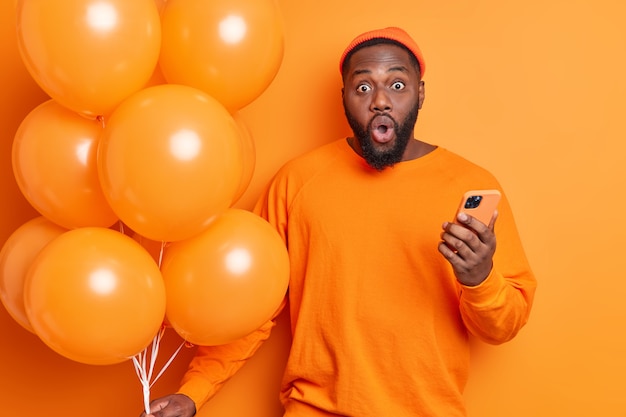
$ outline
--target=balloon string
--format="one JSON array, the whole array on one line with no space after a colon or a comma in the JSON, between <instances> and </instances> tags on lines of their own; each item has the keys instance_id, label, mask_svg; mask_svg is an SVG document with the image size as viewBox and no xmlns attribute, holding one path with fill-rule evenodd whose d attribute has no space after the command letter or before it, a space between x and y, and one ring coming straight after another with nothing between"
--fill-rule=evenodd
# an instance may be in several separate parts
<instances>
[{"instance_id":1,"label":"balloon string","mask_svg":"<svg viewBox=\"0 0 626 417\"><path fill-rule=\"evenodd\" d=\"M163 337L165 330L165 326L163 326L154 338L151 344L150 354L148 355L148 348L146 348L132 358L134 368L142 386L143 397L143 401L146 414L150 414L150 390L156 381L161 377L185 344L184 340L167 361L154 379L152 377L154 372L156 361L158 355L160 343ZM150 357L148 367L148 356Z\"/></svg>"},{"instance_id":2,"label":"balloon string","mask_svg":"<svg viewBox=\"0 0 626 417\"><path fill-rule=\"evenodd\" d=\"M170 357L168 360L154 379L150 385L151 388L156 382L163 374L178 354L182 348L186 343L183 341L176 350Z\"/></svg>"},{"instance_id":3,"label":"balloon string","mask_svg":"<svg viewBox=\"0 0 626 417\"><path fill-rule=\"evenodd\" d=\"M140 354L139 354L132 358L136 373L139 379L142 386L144 407L146 414L150 414L150 406L149 404L150 400L150 396L149 381L146 374L145 363L144 359L139 358Z\"/></svg>"},{"instance_id":4,"label":"balloon string","mask_svg":"<svg viewBox=\"0 0 626 417\"><path fill-rule=\"evenodd\" d=\"M165 245L166 247L166 242L164 241L162 241L159 255L158 265L159 269L161 268L164 251Z\"/></svg>"}]
</instances>

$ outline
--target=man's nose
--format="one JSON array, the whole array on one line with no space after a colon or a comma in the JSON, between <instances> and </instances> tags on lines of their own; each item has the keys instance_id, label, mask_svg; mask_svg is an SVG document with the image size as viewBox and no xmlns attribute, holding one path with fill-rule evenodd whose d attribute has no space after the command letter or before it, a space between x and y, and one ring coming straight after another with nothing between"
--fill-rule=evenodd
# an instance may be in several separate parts
<instances>
[{"instance_id":1,"label":"man's nose","mask_svg":"<svg viewBox=\"0 0 626 417\"><path fill-rule=\"evenodd\" d=\"M388 94L384 89L377 89L374 94L371 105L370 107L372 111L379 112L389 112L392 108L392 104Z\"/></svg>"}]
</instances>

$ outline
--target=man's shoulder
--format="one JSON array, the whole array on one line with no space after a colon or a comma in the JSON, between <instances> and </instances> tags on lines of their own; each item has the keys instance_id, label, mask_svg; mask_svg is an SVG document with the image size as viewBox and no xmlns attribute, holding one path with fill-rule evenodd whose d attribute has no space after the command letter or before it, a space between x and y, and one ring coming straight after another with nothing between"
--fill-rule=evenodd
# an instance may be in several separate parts
<instances>
[{"instance_id":1,"label":"man's shoulder","mask_svg":"<svg viewBox=\"0 0 626 417\"><path fill-rule=\"evenodd\" d=\"M462 188L501 188L499 182L494 174L485 166L479 164L467 157L461 155L453 151L441 147L436 150L438 153L436 159L437 161L434 165L435 174L439 176L442 180L458 186Z\"/></svg>"},{"instance_id":2,"label":"man's shoulder","mask_svg":"<svg viewBox=\"0 0 626 417\"><path fill-rule=\"evenodd\" d=\"M475 169L475 170L488 172L487 168L474 161L469 158L448 149L439 147L438 150L440 152L439 156L446 164L464 169Z\"/></svg>"}]
</instances>

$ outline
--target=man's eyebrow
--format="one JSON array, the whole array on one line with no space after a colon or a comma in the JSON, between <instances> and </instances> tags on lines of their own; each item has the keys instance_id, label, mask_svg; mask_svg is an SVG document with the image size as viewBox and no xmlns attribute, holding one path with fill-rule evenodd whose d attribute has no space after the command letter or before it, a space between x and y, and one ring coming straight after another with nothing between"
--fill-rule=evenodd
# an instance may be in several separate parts
<instances>
[{"instance_id":1,"label":"man's eyebrow","mask_svg":"<svg viewBox=\"0 0 626 417\"><path fill-rule=\"evenodd\" d=\"M408 69L406 66L402 65L397 65L399 66L390 67L387 72L392 72L397 71L405 73L408 73Z\"/></svg>"},{"instance_id":2,"label":"man's eyebrow","mask_svg":"<svg viewBox=\"0 0 626 417\"><path fill-rule=\"evenodd\" d=\"M352 75L356 75L367 74L371 73L371 70L367 69L361 69L359 70L355 70Z\"/></svg>"}]
</instances>

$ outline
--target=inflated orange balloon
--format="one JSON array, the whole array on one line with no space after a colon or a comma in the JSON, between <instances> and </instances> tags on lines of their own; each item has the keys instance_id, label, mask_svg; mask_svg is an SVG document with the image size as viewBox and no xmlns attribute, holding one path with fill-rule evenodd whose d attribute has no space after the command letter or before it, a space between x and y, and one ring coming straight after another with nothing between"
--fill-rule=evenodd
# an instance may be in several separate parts
<instances>
[{"instance_id":1,"label":"inflated orange balloon","mask_svg":"<svg viewBox=\"0 0 626 417\"><path fill-rule=\"evenodd\" d=\"M284 46L283 26L278 6L274 0L235 0L223 1L201 0L168 0L162 13L162 46L159 61L164 75L168 82L188 85L201 89L214 97L232 112L240 109L255 100L272 82L282 62Z\"/></svg>"},{"instance_id":2,"label":"inflated orange balloon","mask_svg":"<svg viewBox=\"0 0 626 417\"><path fill-rule=\"evenodd\" d=\"M183 85L165 84L145 89L131 96L116 109L107 123L100 141L98 153L99 176L104 193L110 205L121 220L137 233L155 241L176 241L186 239L204 230L213 218L231 205L242 174L242 153L238 127L229 112L217 101L200 90Z\"/></svg>"},{"instance_id":3,"label":"inflated orange balloon","mask_svg":"<svg viewBox=\"0 0 626 417\"><path fill-rule=\"evenodd\" d=\"M233 117L239 129L241 142L243 161L243 170L239 185L234 197L233 202L237 202L247 189L253 176L256 164L256 146L252 134L245 121L239 112L235 112Z\"/></svg>"},{"instance_id":4,"label":"inflated orange balloon","mask_svg":"<svg viewBox=\"0 0 626 417\"><path fill-rule=\"evenodd\" d=\"M28 318L35 332L51 349L72 360L87 364L102 365L122 362L137 354L150 344L162 324L165 311L165 293L163 281L158 267L150 255L132 238L109 229L89 227L68 231L50 242L37 256L27 275L24 291L25 306Z\"/></svg>"},{"instance_id":5,"label":"inflated orange balloon","mask_svg":"<svg viewBox=\"0 0 626 417\"><path fill-rule=\"evenodd\" d=\"M44 217L40 216L30 220L23 224L11 234L4 244L0 253L0 300L15 321L30 332L34 332L26 313L24 303L24 284L27 272L36 257L43 248L54 239L67 231Z\"/></svg>"},{"instance_id":6,"label":"inflated orange balloon","mask_svg":"<svg viewBox=\"0 0 626 417\"><path fill-rule=\"evenodd\" d=\"M289 278L289 261L285 244L273 227L263 219L248 211L231 208L215 220L208 229L196 237L166 246L161 269L166 286L167 302L167 320L181 337L196 345L219 345L239 339L257 329L272 316L285 296Z\"/></svg>"},{"instance_id":7,"label":"inflated orange balloon","mask_svg":"<svg viewBox=\"0 0 626 417\"><path fill-rule=\"evenodd\" d=\"M109 227L117 221L117 217L107 202L100 185L96 160L99 134L103 131L101 123L84 118L62 106L54 100L48 100L38 106L27 115L19 126L14 139L12 151L13 172L17 183L23 195L38 212L52 221L68 229L87 226Z\"/></svg>"},{"instance_id":8,"label":"inflated orange balloon","mask_svg":"<svg viewBox=\"0 0 626 417\"><path fill-rule=\"evenodd\" d=\"M154 0L83 0L39 1L19 0L17 7L17 30L19 51L30 74L43 90L64 106L87 116L108 115L117 104L130 94L142 88L153 73L160 50L161 32L159 12Z\"/></svg>"}]
</instances>

